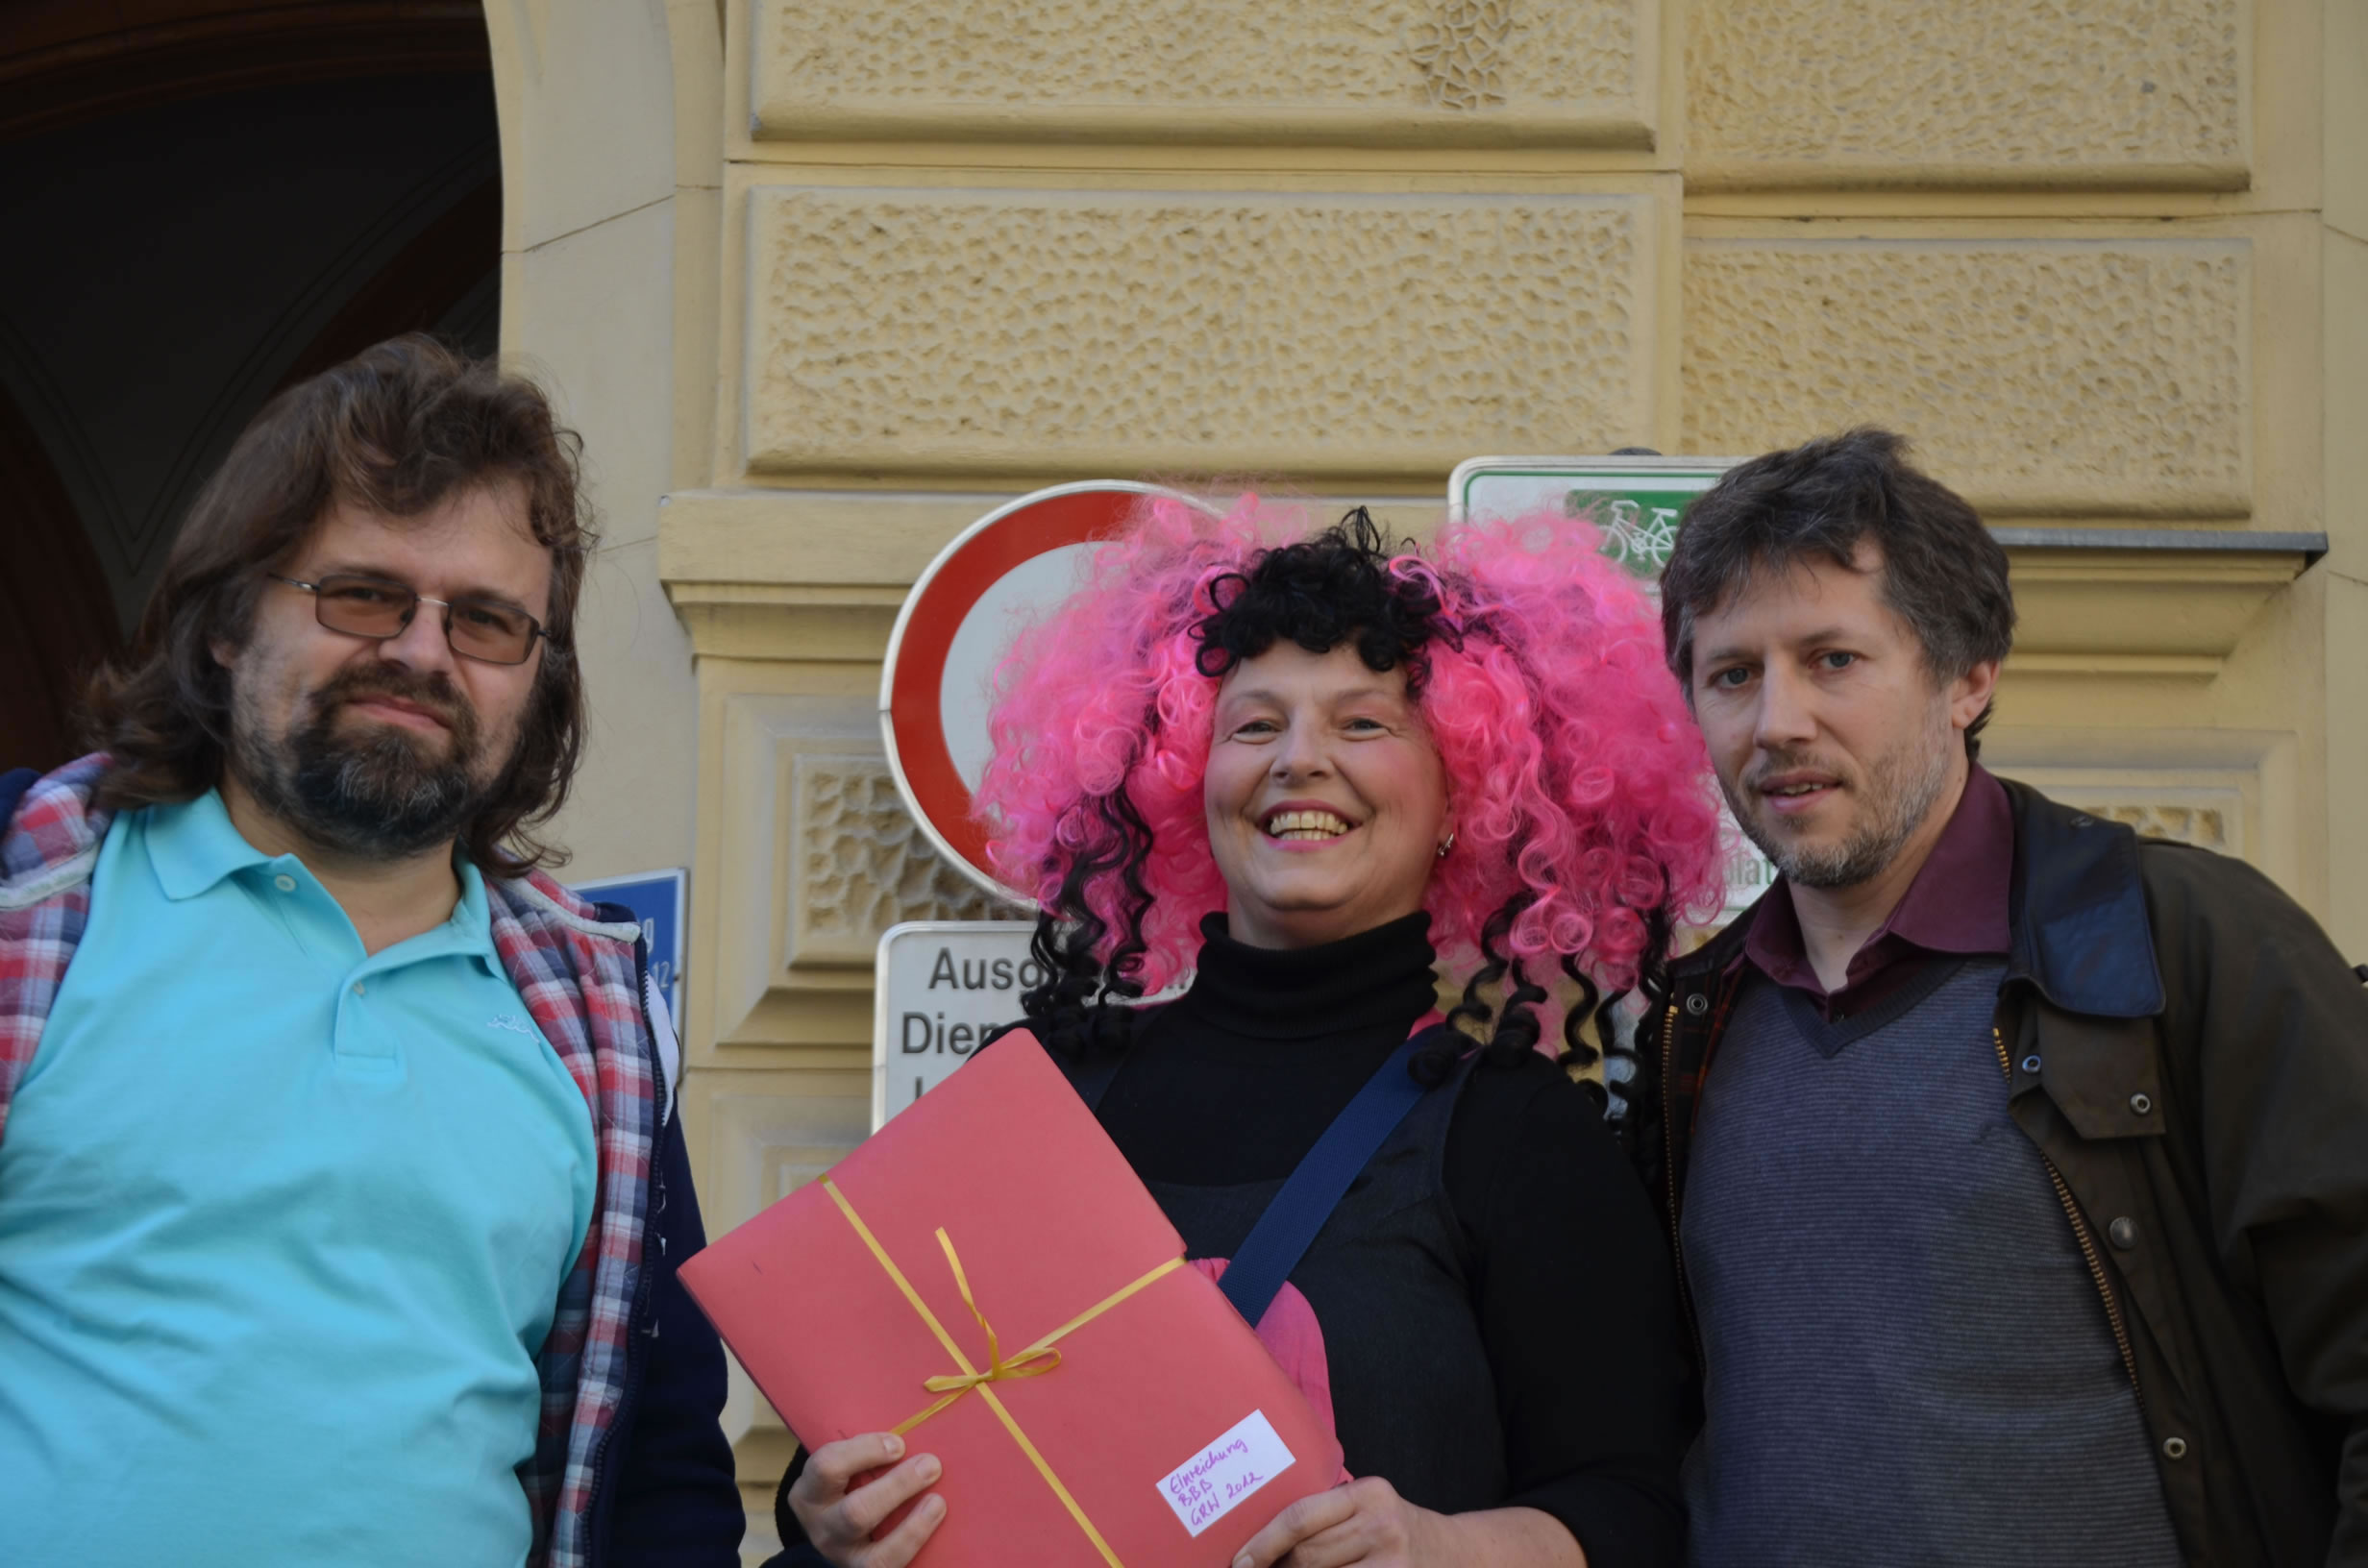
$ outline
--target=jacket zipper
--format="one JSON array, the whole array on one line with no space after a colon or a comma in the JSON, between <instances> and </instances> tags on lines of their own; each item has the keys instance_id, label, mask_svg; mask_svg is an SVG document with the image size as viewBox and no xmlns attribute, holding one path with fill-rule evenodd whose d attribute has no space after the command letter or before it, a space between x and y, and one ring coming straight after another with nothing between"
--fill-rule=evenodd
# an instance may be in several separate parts
<instances>
[{"instance_id":1,"label":"jacket zipper","mask_svg":"<svg viewBox=\"0 0 2368 1568\"><path fill-rule=\"evenodd\" d=\"M1675 1162L1667 1146L1673 1139L1671 1080L1674 1063L1674 1034L1677 1024L1678 1005L1673 998L1667 1007L1663 1030L1661 1089L1665 1147L1665 1189L1673 1245L1677 1237L1678 1213ZM1680 1283L1682 1286L1682 1260L1679 1260Z\"/></svg>"},{"instance_id":2,"label":"jacket zipper","mask_svg":"<svg viewBox=\"0 0 2368 1568\"><path fill-rule=\"evenodd\" d=\"M1701 1337L1685 1275L1679 1222L1677 1163L1674 1154L1673 1098L1671 1089L1674 1061L1678 1008L1674 993L1665 1013L1663 1032L1661 1090L1664 1144L1665 1188L1672 1248L1673 1272L1681 1308L1693 1341L1697 1367L1703 1363Z\"/></svg>"},{"instance_id":3,"label":"jacket zipper","mask_svg":"<svg viewBox=\"0 0 2368 1568\"><path fill-rule=\"evenodd\" d=\"M2132 1341L2122 1311L2106 1272L2090 1228L2054 1162L2040 1149L2039 1156L2070 1224L2093 1283L2101 1298L2122 1361L2142 1414L2145 1409L2145 1397L2139 1379ZM2003 1076L2011 1084L2010 1060L1999 1027L1993 1023L1993 1041Z\"/></svg>"}]
</instances>

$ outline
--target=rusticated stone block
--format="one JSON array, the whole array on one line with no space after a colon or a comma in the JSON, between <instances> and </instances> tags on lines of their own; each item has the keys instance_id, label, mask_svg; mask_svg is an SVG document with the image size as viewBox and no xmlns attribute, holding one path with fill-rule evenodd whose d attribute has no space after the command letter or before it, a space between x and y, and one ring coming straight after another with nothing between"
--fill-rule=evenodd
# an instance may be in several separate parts
<instances>
[{"instance_id":1,"label":"rusticated stone block","mask_svg":"<svg viewBox=\"0 0 2368 1568\"><path fill-rule=\"evenodd\" d=\"M1655 277L1651 196L1633 195L1485 197L800 189L760 191L753 197L745 451L752 471L1116 475L1245 471L1324 476L1440 478L1461 458L1485 450L1609 450L1651 434Z\"/></svg>"},{"instance_id":2,"label":"rusticated stone block","mask_svg":"<svg viewBox=\"0 0 2368 1568\"><path fill-rule=\"evenodd\" d=\"M1686 335L1682 373L1688 452L1748 454L1863 422L1910 434L1932 469L1992 513L2237 516L2250 511L2249 252L2244 240L1982 241L1703 239L1688 242L1685 265Z\"/></svg>"},{"instance_id":3,"label":"rusticated stone block","mask_svg":"<svg viewBox=\"0 0 2368 1568\"><path fill-rule=\"evenodd\" d=\"M901 803L885 760L877 756L805 753L793 763L797 859L791 951L796 962L869 962L884 930L901 919L990 919L997 913L987 896L946 863L929 845Z\"/></svg>"},{"instance_id":4,"label":"rusticated stone block","mask_svg":"<svg viewBox=\"0 0 2368 1568\"><path fill-rule=\"evenodd\" d=\"M2246 184L2245 0L1983 0L1977 4L1936 4L1929 0L1695 0L1687 12L1689 184L1698 186L1820 184L2112 184L2232 188Z\"/></svg>"},{"instance_id":5,"label":"rusticated stone block","mask_svg":"<svg viewBox=\"0 0 2368 1568\"><path fill-rule=\"evenodd\" d=\"M2132 803L2108 806L2102 813L2110 820L2131 825L2142 836L2162 839L2225 852L2230 845L2230 813L2222 807L2186 804Z\"/></svg>"},{"instance_id":6,"label":"rusticated stone block","mask_svg":"<svg viewBox=\"0 0 2368 1568\"><path fill-rule=\"evenodd\" d=\"M1020 139L1109 136L1232 141L1278 140L1651 144L1657 0L1052 0L1018 7L979 0L764 0L756 12L754 118L758 136L990 135Z\"/></svg>"}]
</instances>

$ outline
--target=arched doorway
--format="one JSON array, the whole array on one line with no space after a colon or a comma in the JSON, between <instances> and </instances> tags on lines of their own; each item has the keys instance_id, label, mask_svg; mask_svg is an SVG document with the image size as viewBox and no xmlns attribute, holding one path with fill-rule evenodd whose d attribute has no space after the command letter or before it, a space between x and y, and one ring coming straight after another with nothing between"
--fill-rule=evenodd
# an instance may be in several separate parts
<instances>
[{"instance_id":1,"label":"arched doorway","mask_svg":"<svg viewBox=\"0 0 2368 1568\"><path fill-rule=\"evenodd\" d=\"M193 492L273 392L400 331L431 330L484 354L497 344L501 189L493 94L482 12L479 5L337 0L261 6L248 0L127 0L108 7L51 6L19 12L0 38L0 231L16 237L0 254L0 767L57 764L78 748L72 712L84 675L128 636Z\"/></svg>"}]
</instances>

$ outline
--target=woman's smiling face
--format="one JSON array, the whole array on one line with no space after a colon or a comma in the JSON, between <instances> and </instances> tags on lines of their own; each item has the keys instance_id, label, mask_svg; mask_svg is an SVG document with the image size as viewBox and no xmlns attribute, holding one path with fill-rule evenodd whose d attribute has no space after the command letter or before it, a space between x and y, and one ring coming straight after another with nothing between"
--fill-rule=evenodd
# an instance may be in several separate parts
<instances>
[{"instance_id":1,"label":"woman's smiling face","mask_svg":"<svg viewBox=\"0 0 2368 1568\"><path fill-rule=\"evenodd\" d=\"M1400 670L1374 673L1348 643L1319 654L1281 641L1263 654L1237 664L1219 688L1203 799L1213 852L1227 887L1229 928L1234 940L1263 947L1304 947L1355 935L1419 910L1449 822L1443 767Z\"/></svg>"}]
</instances>

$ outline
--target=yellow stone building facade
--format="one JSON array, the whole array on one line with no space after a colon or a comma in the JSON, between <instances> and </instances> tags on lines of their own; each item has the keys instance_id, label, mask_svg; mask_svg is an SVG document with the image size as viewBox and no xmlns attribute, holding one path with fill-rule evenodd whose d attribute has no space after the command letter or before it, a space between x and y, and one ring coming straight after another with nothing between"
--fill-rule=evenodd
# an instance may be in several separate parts
<instances>
[{"instance_id":1,"label":"yellow stone building facade","mask_svg":"<svg viewBox=\"0 0 2368 1568\"><path fill-rule=\"evenodd\" d=\"M691 866L685 1111L711 1230L729 1226L831 1162L868 1127L871 953L894 919L985 913L912 830L884 770L875 710L880 657L902 591L941 544L1001 498L1063 478L1260 475L1310 495L1386 502L1394 521L1427 527L1459 458L1504 452L1749 453L1865 420L1896 427L2009 537L2024 621L1986 754L1999 770L2127 821L2254 861L2368 955L2368 10L2354 0L487 0L504 140L504 346L542 371L584 434L607 529L584 638L597 712L592 762L564 825L585 875ZM744 1385L730 1409L759 1554L789 1437Z\"/></svg>"}]
</instances>

